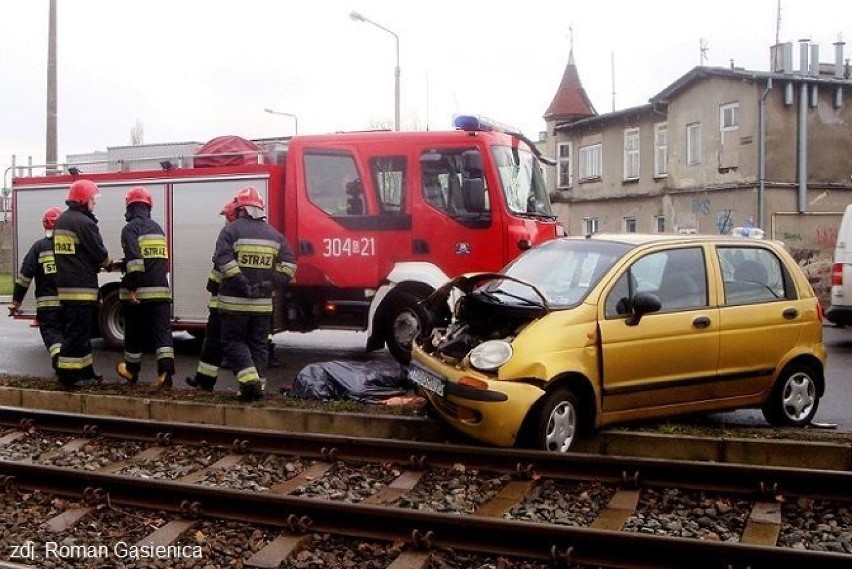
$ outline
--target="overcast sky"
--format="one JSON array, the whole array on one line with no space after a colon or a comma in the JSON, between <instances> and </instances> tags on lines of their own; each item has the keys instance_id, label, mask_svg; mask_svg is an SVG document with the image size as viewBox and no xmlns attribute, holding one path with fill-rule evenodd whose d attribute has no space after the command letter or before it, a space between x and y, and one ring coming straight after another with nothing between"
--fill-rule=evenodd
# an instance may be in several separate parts
<instances>
[{"instance_id":1,"label":"overcast sky","mask_svg":"<svg viewBox=\"0 0 852 569\"><path fill-rule=\"evenodd\" d=\"M516 126L533 139L545 128L542 117L558 87L570 51L569 28L573 28L575 58L583 84L598 112L612 111L612 58L614 53L616 109L639 105L700 62L699 42L703 37L709 48L705 64L767 70L770 45L775 42L777 0L595 0L527 0L519 3L501 0L298 0L58 0L58 158L130 143L130 132L137 120L143 125L145 143L201 141L228 133L253 138L293 134L293 119L264 113L266 107L297 115L300 134L321 133L393 124L394 38L384 30L349 19L353 9L400 35L403 129L448 129L455 113L477 113ZM30 154L38 165L44 162L45 139L48 0L0 0L0 73L0 165L4 171L14 153L22 164ZM820 61L832 63L838 33L852 40L852 0L781 0L780 41L794 41L806 37L820 44Z\"/></svg>"}]
</instances>

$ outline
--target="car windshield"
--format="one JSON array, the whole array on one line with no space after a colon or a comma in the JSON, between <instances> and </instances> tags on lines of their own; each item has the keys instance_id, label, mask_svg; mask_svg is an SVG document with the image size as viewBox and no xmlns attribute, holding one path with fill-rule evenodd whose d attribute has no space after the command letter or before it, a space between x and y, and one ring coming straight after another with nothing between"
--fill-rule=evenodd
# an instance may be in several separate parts
<instances>
[{"instance_id":1,"label":"car windshield","mask_svg":"<svg viewBox=\"0 0 852 569\"><path fill-rule=\"evenodd\" d=\"M530 151L519 147L499 146L493 146L492 151L493 157L499 173L500 181L509 210L516 214L538 217L554 217L546 189L539 161Z\"/></svg>"},{"instance_id":2,"label":"car windshield","mask_svg":"<svg viewBox=\"0 0 852 569\"><path fill-rule=\"evenodd\" d=\"M527 252L516 259L502 271L506 275L535 286L546 299L551 308L566 308L580 303L600 279L633 245L606 241L570 239L562 239L547 242ZM541 305L541 299L530 287L509 279L494 279L476 289L490 298L499 297L501 302L508 304L529 305Z\"/></svg>"}]
</instances>

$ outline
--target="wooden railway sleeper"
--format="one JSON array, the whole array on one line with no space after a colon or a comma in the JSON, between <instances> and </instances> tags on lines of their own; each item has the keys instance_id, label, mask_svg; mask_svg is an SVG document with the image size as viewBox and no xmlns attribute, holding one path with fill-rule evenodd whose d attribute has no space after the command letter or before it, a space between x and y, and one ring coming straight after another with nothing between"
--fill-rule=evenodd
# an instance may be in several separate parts
<instances>
[{"instance_id":1,"label":"wooden railway sleeper","mask_svg":"<svg viewBox=\"0 0 852 569\"><path fill-rule=\"evenodd\" d=\"M427 467L428 463L427 457L424 455L416 456L412 454L409 459L409 462L412 467L418 469L423 470Z\"/></svg>"},{"instance_id":2,"label":"wooden railway sleeper","mask_svg":"<svg viewBox=\"0 0 852 569\"><path fill-rule=\"evenodd\" d=\"M308 533L313 525L313 519L306 515L298 516L294 514L289 514L286 520L287 529L295 533Z\"/></svg>"},{"instance_id":3,"label":"wooden railway sleeper","mask_svg":"<svg viewBox=\"0 0 852 569\"><path fill-rule=\"evenodd\" d=\"M181 515L187 518L194 519L199 518L202 514L202 506L201 502L197 501L191 502L187 500L183 500L180 504L179 509Z\"/></svg>"},{"instance_id":4,"label":"wooden railway sleeper","mask_svg":"<svg viewBox=\"0 0 852 569\"><path fill-rule=\"evenodd\" d=\"M87 424L83 426L82 431L85 436L92 438L99 436L100 432L99 426L95 424Z\"/></svg>"},{"instance_id":5,"label":"wooden railway sleeper","mask_svg":"<svg viewBox=\"0 0 852 569\"><path fill-rule=\"evenodd\" d=\"M523 480L534 480L537 476L537 472L535 469L533 464L531 463L526 464L525 466L520 463L516 463L516 475L518 479Z\"/></svg>"},{"instance_id":6,"label":"wooden railway sleeper","mask_svg":"<svg viewBox=\"0 0 852 569\"><path fill-rule=\"evenodd\" d=\"M171 446L172 442L172 433L168 432L157 432L156 437L157 443L161 446Z\"/></svg>"},{"instance_id":7,"label":"wooden railway sleeper","mask_svg":"<svg viewBox=\"0 0 852 569\"><path fill-rule=\"evenodd\" d=\"M244 453L248 451L249 447L249 441L246 439L235 439L232 444L233 451L236 453Z\"/></svg>"},{"instance_id":8,"label":"wooden railway sleeper","mask_svg":"<svg viewBox=\"0 0 852 569\"><path fill-rule=\"evenodd\" d=\"M555 567L564 568L574 568L579 566L574 559L574 555L575 551L573 546L569 546L566 550L562 550L556 545L551 546L551 559Z\"/></svg>"},{"instance_id":9,"label":"wooden railway sleeper","mask_svg":"<svg viewBox=\"0 0 852 569\"><path fill-rule=\"evenodd\" d=\"M430 551L434 545L435 537L434 532L431 530L426 531L425 534L418 529L415 528L411 534L412 543L415 549Z\"/></svg>"}]
</instances>

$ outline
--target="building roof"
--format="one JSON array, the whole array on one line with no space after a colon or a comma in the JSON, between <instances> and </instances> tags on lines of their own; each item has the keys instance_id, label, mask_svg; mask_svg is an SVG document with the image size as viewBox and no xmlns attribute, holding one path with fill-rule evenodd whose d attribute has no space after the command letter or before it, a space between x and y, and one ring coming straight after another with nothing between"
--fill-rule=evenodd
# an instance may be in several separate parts
<instances>
[{"instance_id":1,"label":"building roof","mask_svg":"<svg viewBox=\"0 0 852 569\"><path fill-rule=\"evenodd\" d=\"M571 121L559 122L554 126L554 131L563 131L574 130L586 127L594 127L597 125L602 125L607 122L616 119L632 116L636 116L653 111L653 105L649 103L643 105L622 109L608 113L597 115Z\"/></svg>"},{"instance_id":2,"label":"building roof","mask_svg":"<svg viewBox=\"0 0 852 569\"><path fill-rule=\"evenodd\" d=\"M575 120L597 115L597 114L580 81L572 50L569 55L569 59L564 71L562 79L555 95L544 115L545 121L558 120Z\"/></svg>"},{"instance_id":3,"label":"building roof","mask_svg":"<svg viewBox=\"0 0 852 569\"><path fill-rule=\"evenodd\" d=\"M852 87L852 81L824 75L815 76L811 75L776 73L735 68L697 66L676 80L650 99L651 103L667 103L681 92L697 81L712 77L720 77L740 80L765 81L770 78L774 81L799 81L827 85L839 85L845 87Z\"/></svg>"}]
</instances>

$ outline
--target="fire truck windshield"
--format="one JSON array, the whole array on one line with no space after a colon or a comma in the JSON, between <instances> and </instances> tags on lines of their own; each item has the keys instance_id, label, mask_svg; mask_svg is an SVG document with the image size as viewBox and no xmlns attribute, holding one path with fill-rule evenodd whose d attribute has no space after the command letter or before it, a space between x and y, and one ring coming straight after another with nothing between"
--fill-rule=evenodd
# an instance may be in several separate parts
<instances>
[{"instance_id":1,"label":"fire truck windshield","mask_svg":"<svg viewBox=\"0 0 852 569\"><path fill-rule=\"evenodd\" d=\"M492 146L492 154L499 173L499 177L503 192L510 212L520 215L553 218L554 216L546 189L539 161L530 151L522 148L506 146Z\"/></svg>"}]
</instances>

